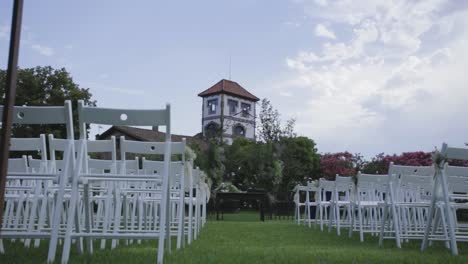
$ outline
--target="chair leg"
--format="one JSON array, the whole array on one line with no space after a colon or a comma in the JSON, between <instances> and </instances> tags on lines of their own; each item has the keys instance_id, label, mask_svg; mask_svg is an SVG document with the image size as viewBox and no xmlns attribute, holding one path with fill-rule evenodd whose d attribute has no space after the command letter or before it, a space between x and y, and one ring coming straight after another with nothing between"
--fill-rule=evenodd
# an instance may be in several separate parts
<instances>
[{"instance_id":1,"label":"chair leg","mask_svg":"<svg viewBox=\"0 0 468 264\"><path fill-rule=\"evenodd\" d=\"M320 204L320 228L323 233L323 208Z\"/></svg>"},{"instance_id":2,"label":"chair leg","mask_svg":"<svg viewBox=\"0 0 468 264\"><path fill-rule=\"evenodd\" d=\"M340 220L341 222L340 208L337 204L335 207L335 215L337 230L337 235L340 236Z\"/></svg>"},{"instance_id":3,"label":"chair leg","mask_svg":"<svg viewBox=\"0 0 468 264\"><path fill-rule=\"evenodd\" d=\"M350 226L348 231L349 233L348 235L350 239L352 237L353 229L354 231L355 219L355 215L354 206L352 205L350 205Z\"/></svg>"},{"instance_id":4,"label":"chair leg","mask_svg":"<svg viewBox=\"0 0 468 264\"><path fill-rule=\"evenodd\" d=\"M362 208L360 207L358 207L358 213L359 223L360 241L362 242L364 241L363 228L362 210Z\"/></svg>"}]
</instances>

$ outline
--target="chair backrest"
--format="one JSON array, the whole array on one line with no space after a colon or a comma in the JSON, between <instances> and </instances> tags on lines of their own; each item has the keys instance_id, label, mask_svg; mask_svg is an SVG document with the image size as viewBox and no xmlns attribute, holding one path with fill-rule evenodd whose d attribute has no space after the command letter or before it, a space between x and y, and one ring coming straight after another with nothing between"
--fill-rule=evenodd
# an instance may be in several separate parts
<instances>
[{"instance_id":1,"label":"chair backrest","mask_svg":"<svg viewBox=\"0 0 468 264\"><path fill-rule=\"evenodd\" d=\"M64 106L14 106L13 115L13 123L16 124L31 124L29 125L38 124L44 125L51 124L64 124L66 128L67 139L73 139L74 137L71 102L69 100L65 100ZM0 115L4 114L3 113L3 106L0 106Z\"/></svg>"},{"instance_id":2,"label":"chair backrest","mask_svg":"<svg viewBox=\"0 0 468 264\"><path fill-rule=\"evenodd\" d=\"M319 201L328 201L332 199L332 194L335 190L335 181L331 181L321 178L319 180L319 187L318 185L319 191L319 196L318 194Z\"/></svg>"},{"instance_id":3,"label":"chair backrest","mask_svg":"<svg viewBox=\"0 0 468 264\"><path fill-rule=\"evenodd\" d=\"M468 167L451 166L447 165L445 167L445 174L447 178L448 188L451 193L466 194L468 194Z\"/></svg>"},{"instance_id":4,"label":"chair backrest","mask_svg":"<svg viewBox=\"0 0 468 264\"><path fill-rule=\"evenodd\" d=\"M445 143L444 142L440 153L448 159L468 160L468 148L464 148L450 147Z\"/></svg>"},{"instance_id":5,"label":"chair backrest","mask_svg":"<svg viewBox=\"0 0 468 264\"><path fill-rule=\"evenodd\" d=\"M395 165L391 162L389 169L389 174L394 179L398 181L400 186L406 186L408 185L424 187L424 188L431 187L433 183L433 179L435 171L433 166L411 166Z\"/></svg>"},{"instance_id":6,"label":"chair backrest","mask_svg":"<svg viewBox=\"0 0 468 264\"><path fill-rule=\"evenodd\" d=\"M162 161L147 160L144 156L142 159L142 169L144 174L150 174L161 175L161 172L163 172L164 166L164 162ZM169 180L170 178L170 186L175 186L179 184L180 184L180 177L184 172L183 173L184 168L184 164L180 161L172 161L170 165Z\"/></svg>"},{"instance_id":7,"label":"chair backrest","mask_svg":"<svg viewBox=\"0 0 468 264\"><path fill-rule=\"evenodd\" d=\"M354 182L353 177L349 176L341 176L337 174L335 179L335 183L336 193L334 199L339 200L345 201L349 201L353 198L355 186Z\"/></svg>"},{"instance_id":8,"label":"chair backrest","mask_svg":"<svg viewBox=\"0 0 468 264\"><path fill-rule=\"evenodd\" d=\"M139 126L166 126L166 141L170 141L170 106L168 103L165 109L147 110L121 109L104 108L85 106L84 101L80 100L78 102L78 109L80 133L80 138L85 140L87 136L86 129L86 125L89 124L116 125Z\"/></svg>"},{"instance_id":9,"label":"chair backrest","mask_svg":"<svg viewBox=\"0 0 468 264\"><path fill-rule=\"evenodd\" d=\"M358 181L357 183L357 187L362 189L365 188L380 188L380 186L384 186L388 185L388 175L386 174L366 174L359 172L357 177Z\"/></svg>"},{"instance_id":10,"label":"chair backrest","mask_svg":"<svg viewBox=\"0 0 468 264\"><path fill-rule=\"evenodd\" d=\"M45 135L41 134L39 138L11 138L10 151L27 152L37 151L41 158L39 159L35 159L31 156L27 156L27 167L24 172L47 172L47 150L46 146ZM22 163L23 157L16 162L12 161L10 164L15 167L15 173L22 167ZM9 171L13 171L9 169Z\"/></svg>"},{"instance_id":11,"label":"chair backrest","mask_svg":"<svg viewBox=\"0 0 468 264\"><path fill-rule=\"evenodd\" d=\"M308 191L318 191L319 189L317 185L316 186L316 182L308 181L306 186L304 186L304 189Z\"/></svg>"},{"instance_id":12,"label":"chair backrest","mask_svg":"<svg viewBox=\"0 0 468 264\"><path fill-rule=\"evenodd\" d=\"M56 153L58 152L62 152L62 153L68 148L69 144L69 140L67 139L57 139L51 134L48 135L49 153L49 170L53 173L57 172L58 171L62 171L65 165L65 161L64 163L63 160L57 160L56 157ZM74 150L75 152L78 148L78 143L74 140L73 139L74 145Z\"/></svg>"},{"instance_id":13,"label":"chair backrest","mask_svg":"<svg viewBox=\"0 0 468 264\"><path fill-rule=\"evenodd\" d=\"M8 161L8 172L11 173L27 173L29 170L27 159L26 155L24 155L20 158L9 158Z\"/></svg>"},{"instance_id":14,"label":"chair backrest","mask_svg":"<svg viewBox=\"0 0 468 264\"><path fill-rule=\"evenodd\" d=\"M121 158L124 162L127 153L130 153L140 155L160 155L164 154L165 148L166 143L162 142L151 142L133 141L125 140L125 136L120 136L120 144ZM181 155L181 161L172 161L170 167L169 176L171 186L177 183L176 182L180 183L178 175L183 175L184 171L185 155L186 145L186 141L184 138L181 142L171 142L171 155ZM147 160L144 156L142 162L142 168L144 173L155 174L159 174L163 171L164 167L164 161Z\"/></svg>"},{"instance_id":15,"label":"chair backrest","mask_svg":"<svg viewBox=\"0 0 468 264\"><path fill-rule=\"evenodd\" d=\"M467 174L468 176L467 168L461 167L450 166L446 162L444 165L444 172L447 177L448 190L453 193L468 193L468 183L467 178L468 180ZM446 143L443 143L441 153L445 158L449 159L468 160L468 148L453 147L449 147Z\"/></svg>"},{"instance_id":16,"label":"chair backrest","mask_svg":"<svg viewBox=\"0 0 468 264\"><path fill-rule=\"evenodd\" d=\"M335 180L335 186L337 191L340 192L350 191L354 189L354 182L352 177L350 176L341 176L337 174Z\"/></svg>"},{"instance_id":17,"label":"chair backrest","mask_svg":"<svg viewBox=\"0 0 468 264\"><path fill-rule=\"evenodd\" d=\"M122 159L118 161L118 169L120 174L133 174L135 175L140 173L140 169L139 158L137 157L133 158L135 159L130 160Z\"/></svg>"},{"instance_id":18,"label":"chair backrest","mask_svg":"<svg viewBox=\"0 0 468 264\"><path fill-rule=\"evenodd\" d=\"M358 171L357 180L357 190L356 195L357 199L361 200L372 201L381 201L384 199L385 195L389 190L389 183L387 174L381 175L383 174L364 174Z\"/></svg>"},{"instance_id":19,"label":"chair backrest","mask_svg":"<svg viewBox=\"0 0 468 264\"><path fill-rule=\"evenodd\" d=\"M411 166L395 165L391 162L389 169L389 173L390 181L392 181L392 186L391 186L394 197L396 201L407 202L416 202L429 199L432 193L434 181L433 180L435 171L433 166Z\"/></svg>"},{"instance_id":20,"label":"chair backrest","mask_svg":"<svg viewBox=\"0 0 468 264\"><path fill-rule=\"evenodd\" d=\"M88 157L88 159L85 159L85 172L90 173L117 173L117 157L116 140L115 136L111 136L111 138L107 140L86 140L86 150L88 155L91 153L100 153L104 155L111 155L106 159L95 159Z\"/></svg>"},{"instance_id":21,"label":"chair backrest","mask_svg":"<svg viewBox=\"0 0 468 264\"><path fill-rule=\"evenodd\" d=\"M108 140L85 140L86 147L85 149L87 157L91 153L107 153L111 155L108 161L104 161L96 160L88 158L83 164L83 172L90 172L87 168L93 168L98 171L104 169L104 167L107 169L111 169L113 173L117 173L116 168L117 168L116 151L116 141L114 135ZM68 145L68 140L64 139L56 139L53 135L49 134L48 136L49 148L50 159L51 167L55 169L62 170L63 162L59 160L56 160L56 152L64 152ZM80 140L74 140L75 150L77 150L80 143ZM91 162L91 167L89 163L89 162Z\"/></svg>"}]
</instances>

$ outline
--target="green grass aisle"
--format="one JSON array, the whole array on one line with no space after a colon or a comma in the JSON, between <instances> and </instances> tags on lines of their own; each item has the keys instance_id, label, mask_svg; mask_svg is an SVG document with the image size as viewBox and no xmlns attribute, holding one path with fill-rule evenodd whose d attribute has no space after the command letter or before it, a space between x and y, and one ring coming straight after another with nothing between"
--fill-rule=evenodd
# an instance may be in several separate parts
<instances>
[{"instance_id":1,"label":"green grass aisle","mask_svg":"<svg viewBox=\"0 0 468 264\"><path fill-rule=\"evenodd\" d=\"M387 241L382 249L377 244L378 238L370 236L366 237L367 241L363 243L359 242L358 233L353 234L353 238L349 239L347 233L339 238L335 233L321 232L320 230L303 226L298 226L289 221L246 222L230 221L213 221L208 224L198 240L189 247L180 252L176 252L168 258L168 263L468 263L468 247L460 245L461 256L453 257L440 243L423 253L419 250L420 242L405 244L403 249L396 249L391 241ZM234 220L240 220L236 216Z\"/></svg>"},{"instance_id":2,"label":"green grass aisle","mask_svg":"<svg viewBox=\"0 0 468 264\"><path fill-rule=\"evenodd\" d=\"M226 215L224 221L209 221L201 233L199 239L184 249L179 251L174 250L166 259L166 263L380 263L468 263L468 246L460 243L460 256L454 257L439 243L422 254L419 250L420 245L419 241L403 245L403 249L396 249L391 241L386 241L384 248L378 247L376 237L367 236L364 243L360 243L356 232L351 240L345 235L338 237L334 233L322 232L317 229L298 226L289 221L268 221L263 223L256 220L257 215L248 214ZM155 263L156 257L156 242L144 242L140 245L121 246L114 250L97 250L93 256L81 256L73 251L70 263ZM8 243L6 245L8 251L6 256L0 256L0 263L39 263L46 259L47 250L45 242L40 249L24 249L20 243Z\"/></svg>"}]
</instances>

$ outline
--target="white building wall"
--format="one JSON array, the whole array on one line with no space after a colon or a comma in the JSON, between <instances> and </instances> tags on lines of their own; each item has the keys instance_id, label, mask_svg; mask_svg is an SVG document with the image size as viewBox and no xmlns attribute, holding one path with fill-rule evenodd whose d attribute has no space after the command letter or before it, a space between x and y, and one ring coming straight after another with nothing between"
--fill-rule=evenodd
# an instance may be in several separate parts
<instances>
[{"instance_id":1,"label":"white building wall","mask_svg":"<svg viewBox=\"0 0 468 264\"><path fill-rule=\"evenodd\" d=\"M245 119L243 120L255 121L255 102L236 97L229 95L224 95L224 115L227 116L231 116L228 103L228 100L234 100L239 102L239 105L236 112L240 114L235 115L235 117ZM250 104L251 108L249 113L250 115L246 117L243 117L241 112L242 108L241 109L242 103L245 103Z\"/></svg>"},{"instance_id":2,"label":"white building wall","mask_svg":"<svg viewBox=\"0 0 468 264\"><path fill-rule=\"evenodd\" d=\"M203 130L209 123L214 122L220 125L221 121L220 114L221 116L221 97L223 97L224 103L224 107L223 111L224 117L224 127L225 131L224 134L231 136L233 135L233 127L238 124L242 125L245 130L245 137L251 139L255 139L255 121L256 111L255 102L241 98L226 94L222 95L224 96L218 95L209 96L203 98L202 122ZM209 113L208 102L216 98L218 102L215 113ZM230 107L228 103L229 100L234 100L238 102L237 110L233 113L230 113ZM249 115L245 116L242 115L242 103L246 103L250 105ZM225 140L230 144L232 143L232 139L226 136Z\"/></svg>"},{"instance_id":3,"label":"white building wall","mask_svg":"<svg viewBox=\"0 0 468 264\"><path fill-rule=\"evenodd\" d=\"M224 107L225 125L226 129L225 133L231 135L233 134L233 127L238 124L242 125L245 129L245 138L255 139L255 125L253 124L255 121L255 102L238 97L233 96L225 94L224 97ZM228 103L230 99L238 102L237 110L233 113L230 113L230 107ZM242 116L242 103L250 104L250 110L247 116ZM230 116L236 120L229 119Z\"/></svg>"}]
</instances>

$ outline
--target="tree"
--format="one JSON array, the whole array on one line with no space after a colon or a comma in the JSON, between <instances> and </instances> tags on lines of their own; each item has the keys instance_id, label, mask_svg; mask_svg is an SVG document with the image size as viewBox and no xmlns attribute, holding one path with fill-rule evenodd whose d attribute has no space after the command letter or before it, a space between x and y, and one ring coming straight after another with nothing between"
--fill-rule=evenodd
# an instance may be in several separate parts
<instances>
[{"instance_id":1,"label":"tree","mask_svg":"<svg viewBox=\"0 0 468 264\"><path fill-rule=\"evenodd\" d=\"M281 129L279 115L278 111L274 109L269 100L264 98L261 103L261 108L259 116L260 120L259 133L259 139L265 142L278 141L281 134Z\"/></svg>"},{"instance_id":2,"label":"tree","mask_svg":"<svg viewBox=\"0 0 468 264\"><path fill-rule=\"evenodd\" d=\"M208 147L204 150L197 148L193 149L197 155L195 162L195 166L201 167L199 168L204 171L211 180L213 184L212 183L212 188L216 187L223 181L223 177L225 172L225 166L224 149L222 145L219 145L217 140L208 140Z\"/></svg>"},{"instance_id":3,"label":"tree","mask_svg":"<svg viewBox=\"0 0 468 264\"><path fill-rule=\"evenodd\" d=\"M258 169L254 175L257 183L256 187L257 186L263 188L269 192L277 192L282 176L282 162L278 159L275 147L272 142L265 142L267 143L258 142L256 150L253 154L255 155Z\"/></svg>"},{"instance_id":4,"label":"tree","mask_svg":"<svg viewBox=\"0 0 468 264\"><path fill-rule=\"evenodd\" d=\"M346 151L347 152L330 153L326 153L321 156L320 165L320 169L322 177L329 180L334 180L337 173L338 175L345 176L355 176L361 164L360 162L362 159L360 154L356 154L354 155Z\"/></svg>"},{"instance_id":5,"label":"tree","mask_svg":"<svg viewBox=\"0 0 468 264\"><path fill-rule=\"evenodd\" d=\"M231 146L226 146L226 174L225 181L230 181L242 190L246 190L250 188L263 188L269 191L273 191L277 190L282 176L282 163L277 157L272 143L255 142L242 138L236 138Z\"/></svg>"},{"instance_id":6,"label":"tree","mask_svg":"<svg viewBox=\"0 0 468 264\"><path fill-rule=\"evenodd\" d=\"M242 190L246 190L254 185L255 181L254 175L257 171L258 166L256 166L258 162L255 154L257 146L256 142L243 138L237 138L233 141L232 146L226 147L226 175L225 179L231 182Z\"/></svg>"},{"instance_id":7,"label":"tree","mask_svg":"<svg viewBox=\"0 0 468 264\"><path fill-rule=\"evenodd\" d=\"M279 114L278 110L274 109L271 103L268 99L264 98L261 103L261 108L259 116L260 120L260 124L258 130L259 139L264 142L277 142L283 137L295 137L296 135L294 131L295 119L291 119L287 120L285 128L283 128L281 124L280 114Z\"/></svg>"},{"instance_id":8,"label":"tree","mask_svg":"<svg viewBox=\"0 0 468 264\"><path fill-rule=\"evenodd\" d=\"M391 162L392 162L396 165L419 166L428 166L432 165L432 153L430 152L416 151L418 152L405 152L399 155L394 154L392 155L386 155L383 153L381 153L372 158L372 160L365 165L362 171L365 173L380 174L384 174L388 173L388 169Z\"/></svg>"},{"instance_id":9,"label":"tree","mask_svg":"<svg viewBox=\"0 0 468 264\"><path fill-rule=\"evenodd\" d=\"M283 137L280 142L280 160L282 161L283 169L283 175L281 183L281 192L287 192L291 190L299 183L304 183L308 180L319 178L318 171L320 163L320 157L317 153L316 145L314 141L306 137Z\"/></svg>"},{"instance_id":10,"label":"tree","mask_svg":"<svg viewBox=\"0 0 468 264\"><path fill-rule=\"evenodd\" d=\"M79 134L77 107L77 100L83 100L87 105L96 106L96 101L91 99L92 95L88 88L82 88L74 82L70 74L65 68L59 69L54 69L49 66L44 67L38 66L36 68L18 69L18 77L16 99L16 105L39 106L63 106L65 100L72 100L75 137L77 138ZM64 127L60 125L49 125L45 126L41 125L15 125L13 128L13 135L16 137L38 137L41 133L49 134L53 134L57 137L62 138L66 138L66 132ZM6 76L6 70L0 70L0 93L5 94Z\"/></svg>"}]
</instances>

